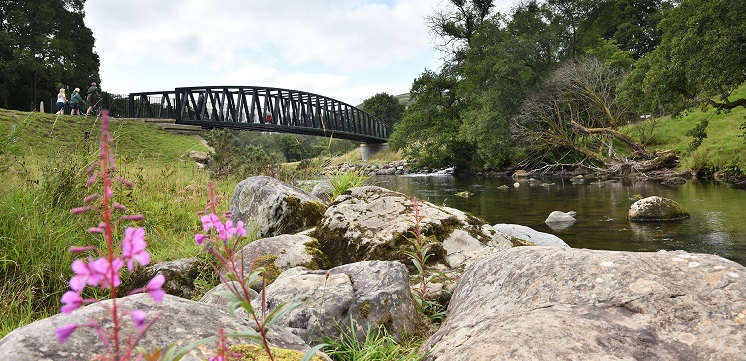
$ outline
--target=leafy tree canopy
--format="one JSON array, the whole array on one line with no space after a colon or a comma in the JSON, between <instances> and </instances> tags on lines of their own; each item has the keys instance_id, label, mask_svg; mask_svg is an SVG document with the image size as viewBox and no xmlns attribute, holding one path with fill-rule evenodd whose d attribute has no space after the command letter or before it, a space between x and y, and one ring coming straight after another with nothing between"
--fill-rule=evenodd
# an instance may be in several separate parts
<instances>
[{"instance_id":1,"label":"leafy tree canopy","mask_svg":"<svg viewBox=\"0 0 746 361\"><path fill-rule=\"evenodd\" d=\"M48 101L62 87L70 88L81 87L98 80L99 58L93 51L94 41L92 32L84 25L84 0L63 1L59 0L26 1L0 1L0 106L13 109L26 110L35 108L40 100Z\"/></svg>"},{"instance_id":2,"label":"leafy tree canopy","mask_svg":"<svg viewBox=\"0 0 746 361\"><path fill-rule=\"evenodd\" d=\"M678 112L690 107L698 105L702 106L710 104L723 109L731 109L737 106L746 106L746 99L731 99L731 92L746 80L746 11L740 8L733 8L729 0L683 0L680 5L667 11L660 23L659 28L663 35L660 46L636 63L624 86L629 102L639 104L639 110L647 113L662 112Z\"/></svg>"},{"instance_id":3,"label":"leafy tree canopy","mask_svg":"<svg viewBox=\"0 0 746 361\"><path fill-rule=\"evenodd\" d=\"M365 99L362 105L363 110L382 120L390 130L393 129L394 125L400 121L404 112L406 107L394 96L384 92L376 94L372 97Z\"/></svg>"}]
</instances>

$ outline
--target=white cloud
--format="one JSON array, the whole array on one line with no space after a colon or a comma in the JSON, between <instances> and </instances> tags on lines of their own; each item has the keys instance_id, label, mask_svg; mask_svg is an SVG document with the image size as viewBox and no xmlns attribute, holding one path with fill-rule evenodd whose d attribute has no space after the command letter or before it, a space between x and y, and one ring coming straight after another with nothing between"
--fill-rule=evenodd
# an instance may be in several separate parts
<instances>
[{"instance_id":1,"label":"white cloud","mask_svg":"<svg viewBox=\"0 0 746 361\"><path fill-rule=\"evenodd\" d=\"M117 93L171 89L181 86L222 85L260 85L290 88L326 95L354 105L379 92L398 94L407 92L412 82L425 68L434 69L438 67L438 53L434 50L424 17L448 3L443 0L311 0L259 1L235 0L131 0L127 1L87 0L86 5L86 23L96 38L96 51L101 59L101 81L105 90ZM497 0L498 4L514 2Z\"/></svg>"}]
</instances>

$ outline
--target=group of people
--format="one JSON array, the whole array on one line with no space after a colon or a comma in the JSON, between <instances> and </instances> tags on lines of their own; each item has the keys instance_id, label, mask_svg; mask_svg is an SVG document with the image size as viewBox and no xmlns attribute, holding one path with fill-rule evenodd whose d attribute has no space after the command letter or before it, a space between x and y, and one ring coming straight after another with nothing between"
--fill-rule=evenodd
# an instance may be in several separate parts
<instances>
[{"instance_id":1,"label":"group of people","mask_svg":"<svg viewBox=\"0 0 746 361\"><path fill-rule=\"evenodd\" d=\"M88 90L85 102L80 94L80 88L75 88L72 93L69 100L71 107L71 115L81 115L87 116L93 112L94 108L97 108L100 98L100 91L95 82L92 82ZM57 110L56 114L60 115L64 114L65 104L69 103L65 93L65 89L61 88L57 96ZM80 106L85 103L89 105L85 113L81 114Z\"/></svg>"}]
</instances>

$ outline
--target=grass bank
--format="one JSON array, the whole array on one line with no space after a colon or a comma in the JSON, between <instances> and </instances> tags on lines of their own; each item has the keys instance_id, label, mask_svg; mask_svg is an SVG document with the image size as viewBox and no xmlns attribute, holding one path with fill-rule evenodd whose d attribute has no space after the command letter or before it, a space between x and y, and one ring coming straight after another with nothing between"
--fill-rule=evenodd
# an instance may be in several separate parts
<instances>
[{"instance_id":1,"label":"grass bank","mask_svg":"<svg viewBox=\"0 0 746 361\"><path fill-rule=\"evenodd\" d=\"M746 175L746 138L739 136L744 132L739 128L746 120L746 108L738 107L730 111L717 112L711 107L704 109L695 109L679 117L673 118L669 116L658 119L652 119L625 127L624 131L639 140L647 140L647 147L651 149L660 150L670 149L676 151L680 158L679 169L684 170L690 170L704 176L711 176L717 172L721 172L730 175ZM695 151L689 153L688 148L694 137L687 135L688 131L696 126L702 119L709 119L709 124L706 130L707 136ZM746 86L741 86L733 95L734 99L741 98L746 98Z\"/></svg>"},{"instance_id":2,"label":"grass bank","mask_svg":"<svg viewBox=\"0 0 746 361\"><path fill-rule=\"evenodd\" d=\"M72 216L69 209L82 205L83 198L93 192L84 186L88 176L84 171L98 156L100 128L100 119L89 117L57 116L46 114L19 112L0 109L0 170L2 178L0 189L0 308L5 312L0 324L0 338L15 328L59 312L59 298L68 288L68 281L72 275L70 266L75 257L67 251L70 246L97 244L102 241L85 230L99 222L93 215ZM133 121L114 121L110 126L117 158L117 175L134 182L133 190L121 188L116 190L117 201L127 207L129 214L139 213L145 215L145 221L137 223L146 229L148 245L153 263L198 255L201 249L194 244L193 234L199 230L199 217L194 213L203 209L207 198L206 186L209 178L188 156L190 150L207 150L198 137L171 134L154 125ZM216 187L226 209L236 181L216 182ZM116 234L122 234L127 224L121 224Z\"/></svg>"}]
</instances>

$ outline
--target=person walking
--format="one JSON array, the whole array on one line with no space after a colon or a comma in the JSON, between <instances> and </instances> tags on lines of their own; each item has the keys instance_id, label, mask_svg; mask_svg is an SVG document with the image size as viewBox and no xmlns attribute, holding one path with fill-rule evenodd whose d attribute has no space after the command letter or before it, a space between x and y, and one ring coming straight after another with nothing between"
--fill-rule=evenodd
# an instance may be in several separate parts
<instances>
[{"instance_id":1,"label":"person walking","mask_svg":"<svg viewBox=\"0 0 746 361\"><path fill-rule=\"evenodd\" d=\"M84 101L82 97L79 93L80 89L76 87L73 91L71 95L70 101L71 107L71 115L76 115L76 113L79 117L81 115L80 110L80 106Z\"/></svg>"},{"instance_id":2,"label":"person walking","mask_svg":"<svg viewBox=\"0 0 746 361\"><path fill-rule=\"evenodd\" d=\"M65 94L65 89L61 88L57 96L57 100L56 104L57 106L57 110L56 115L63 115L64 113L64 108L67 101Z\"/></svg>"},{"instance_id":3,"label":"person walking","mask_svg":"<svg viewBox=\"0 0 746 361\"><path fill-rule=\"evenodd\" d=\"M92 82L90 88L89 86L86 101L89 105L85 115L91 115L91 113L98 104L100 100L100 91L95 82Z\"/></svg>"}]
</instances>

